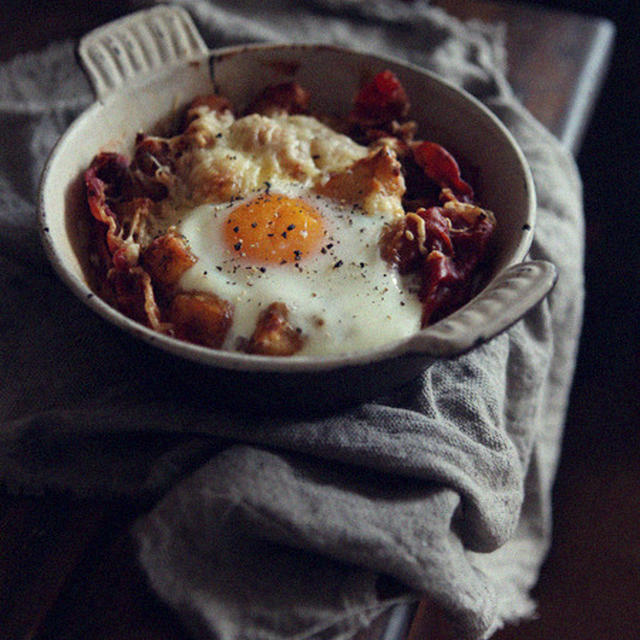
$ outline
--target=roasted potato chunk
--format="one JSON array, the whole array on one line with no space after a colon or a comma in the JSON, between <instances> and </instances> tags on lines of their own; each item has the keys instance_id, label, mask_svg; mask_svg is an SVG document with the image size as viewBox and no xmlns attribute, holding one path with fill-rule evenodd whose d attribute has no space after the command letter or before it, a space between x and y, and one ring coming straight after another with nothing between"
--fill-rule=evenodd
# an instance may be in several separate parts
<instances>
[{"instance_id":1,"label":"roasted potato chunk","mask_svg":"<svg viewBox=\"0 0 640 640\"><path fill-rule=\"evenodd\" d=\"M196 263L197 259L191 253L182 237L175 233L170 232L155 239L144 252L142 258L142 264L152 278L154 284L158 284L165 291L176 285L183 273Z\"/></svg>"},{"instance_id":2,"label":"roasted potato chunk","mask_svg":"<svg viewBox=\"0 0 640 640\"><path fill-rule=\"evenodd\" d=\"M170 304L168 312L168 319L173 324L175 337L197 344L213 348L221 347L231 326L233 315L233 308L232 304L213 294L202 292L185 292L175 296Z\"/></svg>"},{"instance_id":3,"label":"roasted potato chunk","mask_svg":"<svg viewBox=\"0 0 640 640\"><path fill-rule=\"evenodd\" d=\"M294 328L288 321L288 310L285 304L278 302L269 305L259 316L255 330L247 346L246 351L254 354L278 356L289 356L294 354L302 348L304 341L300 331Z\"/></svg>"}]
</instances>

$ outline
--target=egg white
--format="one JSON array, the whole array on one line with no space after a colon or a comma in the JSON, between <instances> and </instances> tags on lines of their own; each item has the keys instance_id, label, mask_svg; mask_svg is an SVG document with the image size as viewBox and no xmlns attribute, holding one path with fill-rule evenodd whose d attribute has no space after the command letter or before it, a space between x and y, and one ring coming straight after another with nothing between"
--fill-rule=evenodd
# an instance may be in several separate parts
<instances>
[{"instance_id":1,"label":"egg white","mask_svg":"<svg viewBox=\"0 0 640 640\"><path fill-rule=\"evenodd\" d=\"M291 182L270 184L271 192L305 199L321 214L325 228L322 250L297 262L278 264L251 262L238 257L238 252L224 243L224 224L231 210L258 193L247 193L244 200L221 203L207 203L179 212L178 230L186 239L198 262L181 277L181 289L211 292L231 302L234 307L234 320L223 348L234 350L241 340L249 338L254 331L259 314L273 302L284 302L289 310L289 321L305 338L304 347L297 355L341 354L369 349L410 335L420 329L421 305L416 294L417 283L414 278L401 276L380 257L379 236L388 218L381 215L366 215L351 206L319 195Z\"/></svg>"}]
</instances>

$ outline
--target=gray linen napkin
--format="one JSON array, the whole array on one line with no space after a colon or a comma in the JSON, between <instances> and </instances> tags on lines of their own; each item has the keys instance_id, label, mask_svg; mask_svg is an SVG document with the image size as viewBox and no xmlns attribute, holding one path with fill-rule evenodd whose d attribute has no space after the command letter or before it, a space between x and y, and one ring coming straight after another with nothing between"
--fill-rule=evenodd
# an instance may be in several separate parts
<instances>
[{"instance_id":1,"label":"gray linen napkin","mask_svg":"<svg viewBox=\"0 0 640 640\"><path fill-rule=\"evenodd\" d=\"M205 388L190 380L194 393L185 395L157 383L153 354L89 313L54 276L39 245L35 228L35 202L39 174L55 139L93 99L67 41L18 58L0 67L0 288L3 303L0 307L0 479L12 491L65 490L92 496L118 495L157 501L134 528L142 565L154 590L180 613L197 637L226 639L345 638L394 603L428 594L446 610L461 637L486 638L501 625L534 612L529 595L550 540L550 497L581 321L583 228L580 180L570 155L516 102L504 78L504 51L501 28L460 23L423 2L212 2L184 0L210 46L257 40L325 41L405 58L441 73L481 98L511 129L531 163L539 201L539 220L531 257L555 262L560 280L551 295L504 335L454 361L436 363L398 393L338 414L312 418L249 417L212 407Z\"/></svg>"}]
</instances>

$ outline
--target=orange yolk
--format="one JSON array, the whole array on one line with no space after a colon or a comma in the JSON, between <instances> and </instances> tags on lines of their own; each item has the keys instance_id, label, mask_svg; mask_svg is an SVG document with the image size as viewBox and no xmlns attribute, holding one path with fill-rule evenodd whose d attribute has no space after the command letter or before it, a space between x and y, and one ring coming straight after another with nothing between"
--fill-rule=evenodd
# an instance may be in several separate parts
<instances>
[{"instance_id":1,"label":"orange yolk","mask_svg":"<svg viewBox=\"0 0 640 640\"><path fill-rule=\"evenodd\" d=\"M324 228L321 216L314 207L302 199L275 193L264 193L232 209L224 226L225 242L235 255L254 261L277 264L300 261L318 250L322 241Z\"/></svg>"}]
</instances>

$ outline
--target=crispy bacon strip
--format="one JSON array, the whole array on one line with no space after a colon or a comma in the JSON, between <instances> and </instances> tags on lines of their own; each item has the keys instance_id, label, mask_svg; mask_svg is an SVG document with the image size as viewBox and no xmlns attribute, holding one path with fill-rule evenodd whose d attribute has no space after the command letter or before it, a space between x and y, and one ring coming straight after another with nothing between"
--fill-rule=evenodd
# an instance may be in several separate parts
<instances>
[{"instance_id":1,"label":"crispy bacon strip","mask_svg":"<svg viewBox=\"0 0 640 640\"><path fill-rule=\"evenodd\" d=\"M119 224L116 214L110 206L109 199L113 200L121 197L125 187L125 183L129 181L128 168L129 164L127 158L121 154L109 153L101 153L95 157L90 166L84 173L84 180L86 188L87 199L91 213L95 219L107 225L106 239L108 248L112 254L122 247L123 242L119 232Z\"/></svg>"},{"instance_id":2,"label":"crispy bacon strip","mask_svg":"<svg viewBox=\"0 0 640 640\"><path fill-rule=\"evenodd\" d=\"M97 240L94 244L97 250L98 270L104 274L117 307L128 316L159 331L164 330L159 308L156 302L151 277L138 263L139 249L136 237L144 224L144 219L149 213L149 198L137 197L127 158L116 153L100 153L93 161L84 175L88 205L94 220L107 226L103 241Z\"/></svg>"},{"instance_id":3,"label":"crispy bacon strip","mask_svg":"<svg viewBox=\"0 0 640 640\"><path fill-rule=\"evenodd\" d=\"M148 273L138 266L121 269L114 268L110 270L107 277L113 291L118 309L129 317L158 331L164 331L166 327L161 320L160 310L156 302L151 280Z\"/></svg>"}]
</instances>

